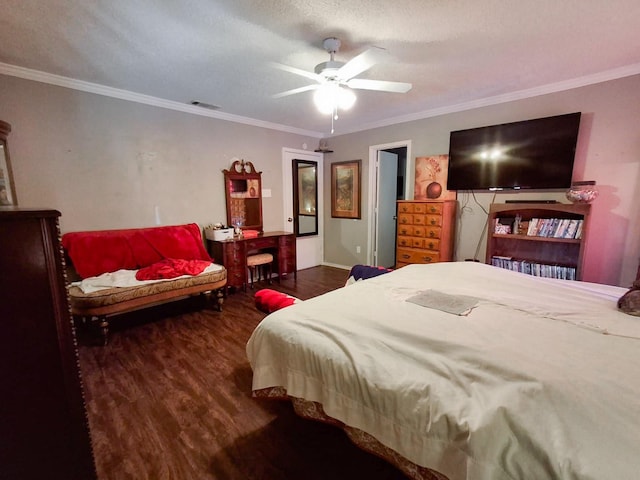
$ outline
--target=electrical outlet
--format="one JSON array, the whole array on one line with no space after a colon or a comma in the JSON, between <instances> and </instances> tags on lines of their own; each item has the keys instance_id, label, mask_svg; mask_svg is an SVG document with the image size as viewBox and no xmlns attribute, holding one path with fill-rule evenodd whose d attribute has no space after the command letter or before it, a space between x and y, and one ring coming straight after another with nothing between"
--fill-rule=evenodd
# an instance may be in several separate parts
<instances>
[{"instance_id":1,"label":"electrical outlet","mask_svg":"<svg viewBox=\"0 0 640 480\"><path fill-rule=\"evenodd\" d=\"M361 248L360 246L356 246L356 253L359 253L357 254L361 253Z\"/></svg>"}]
</instances>

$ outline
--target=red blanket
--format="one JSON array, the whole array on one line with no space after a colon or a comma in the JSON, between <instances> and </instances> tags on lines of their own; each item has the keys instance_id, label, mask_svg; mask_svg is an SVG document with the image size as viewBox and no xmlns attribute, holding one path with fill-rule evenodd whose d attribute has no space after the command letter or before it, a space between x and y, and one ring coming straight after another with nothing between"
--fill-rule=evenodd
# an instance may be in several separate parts
<instances>
[{"instance_id":1,"label":"red blanket","mask_svg":"<svg viewBox=\"0 0 640 480\"><path fill-rule=\"evenodd\" d=\"M166 259L140 269L136 273L136 280L142 280L172 279L184 275L199 275L211 262L203 260Z\"/></svg>"},{"instance_id":2,"label":"red blanket","mask_svg":"<svg viewBox=\"0 0 640 480\"><path fill-rule=\"evenodd\" d=\"M75 269L82 279L121 269L139 269L168 258L188 260L205 260L211 263L211 259L204 248L200 228L196 223L192 224L135 229L76 232L63 234L62 243L72 261Z\"/></svg>"}]
</instances>

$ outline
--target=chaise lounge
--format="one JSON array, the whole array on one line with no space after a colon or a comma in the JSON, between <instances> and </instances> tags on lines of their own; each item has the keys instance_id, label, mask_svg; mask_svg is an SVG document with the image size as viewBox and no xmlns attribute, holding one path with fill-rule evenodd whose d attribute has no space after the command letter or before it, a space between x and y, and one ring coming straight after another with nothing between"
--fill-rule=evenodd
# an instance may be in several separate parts
<instances>
[{"instance_id":1,"label":"chaise lounge","mask_svg":"<svg viewBox=\"0 0 640 480\"><path fill-rule=\"evenodd\" d=\"M214 263L205 250L199 225L193 224L134 229L73 232L62 235L62 243L68 263L67 277L71 282L68 289L72 314L84 321L89 320L97 323L101 331L103 343L107 344L109 325L108 317L194 295L215 293L216 308L220 311L223 301L223 289L227 281L226 269L221 265Z\"/></svg>"}]
</instances>

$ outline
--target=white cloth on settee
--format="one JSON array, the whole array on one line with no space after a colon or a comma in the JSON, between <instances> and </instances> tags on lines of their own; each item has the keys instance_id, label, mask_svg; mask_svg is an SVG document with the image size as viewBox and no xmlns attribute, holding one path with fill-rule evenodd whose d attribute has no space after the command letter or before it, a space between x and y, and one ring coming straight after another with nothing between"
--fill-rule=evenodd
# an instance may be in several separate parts
<instances>
[{"instance_id":1,"label":"white cloth on settee","mask_svg":"<svg viewBox=\"0 0 640 480\"><path fill-rule=\"evenodd\" d=\"M193 275L183 275L179 277L168 279L144 280L136 280L136 274L137 270L128 270L123 269L113 272L105 273L101 275L84 279L81 281L73 282L71 286L77 286L86 294L117 287L132 287L160 282L171 281L181 278L191 277ZM201 275L222 270L224 267L218 264L212 263L199 275Z\"/></svg>"}]
</instances>

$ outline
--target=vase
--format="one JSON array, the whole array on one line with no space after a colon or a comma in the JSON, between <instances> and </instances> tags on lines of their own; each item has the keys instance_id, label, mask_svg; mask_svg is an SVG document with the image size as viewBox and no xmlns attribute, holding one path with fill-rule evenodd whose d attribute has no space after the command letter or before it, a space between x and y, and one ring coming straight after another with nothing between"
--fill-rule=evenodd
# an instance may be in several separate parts
<instances>
[{"instance_id":1,"label":"vase","mask_svg":"<svg viewBox=\"0 0 640 480\"><path fill-rule=\"evenodd\" d=\"M442 185L437 182L432 182L427 186L426 190L426 194L427 198L431 199L435 199L439 198L442 193Z\"/></svg>"}]
</instances>

